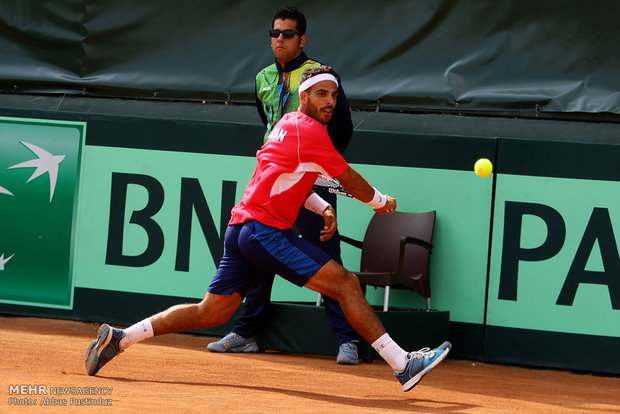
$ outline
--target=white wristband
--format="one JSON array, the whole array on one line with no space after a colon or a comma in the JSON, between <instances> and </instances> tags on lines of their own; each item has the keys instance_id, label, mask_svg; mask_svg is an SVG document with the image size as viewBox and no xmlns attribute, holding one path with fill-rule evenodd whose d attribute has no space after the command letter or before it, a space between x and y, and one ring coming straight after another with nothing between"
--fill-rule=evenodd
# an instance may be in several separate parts
<instances>
[{"instance_id":1,"label":"white wristband","mask_svg":"<svg viewBox=\"0 0 620 414\"><path fill-rule=\"evenodd\" d=\"M370 206L374 209L378 209L379 208L384 207L387 202L387 197L381 193L375 188L373 187L375 191L372 201L365 203Z\"/></svg>"},{"instance_id":2,"label":"white wristband","mask_svg":"<svg viewBox=\"0 0 620 414\"><path fill-rule=\"evenodd\" d=\"M318 214L323 216L323 213L327 208L332 206L314 192L305 200L304 206L305 208Z\"/></svg>"}]
</instances>

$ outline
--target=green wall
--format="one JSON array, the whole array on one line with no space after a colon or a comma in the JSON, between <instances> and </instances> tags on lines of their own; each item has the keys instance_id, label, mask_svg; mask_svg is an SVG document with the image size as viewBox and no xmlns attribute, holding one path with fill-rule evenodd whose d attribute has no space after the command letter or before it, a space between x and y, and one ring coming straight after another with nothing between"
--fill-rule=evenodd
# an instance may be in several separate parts
<instances>
[{"instance_id":1,"label":"green wall","mask_svg":"<svg viewBox=\"0 0 620 414\"><path fill-rule=\"evenodd\" d=\"M255 165L255 158L246 157L87 146L84 151L82 175L83 189L81 193L78 217L75 269L77 287L202 298L215 271L218 258L212 256L195 212L192 221L189 271L175 271L177 250L182 178L198 179L213 218L206 218L219 226L221 215L222 183L229 180L236 183L236 201L240 199ZM432 169L352 164L381 191L397 196L400 211L437 210L438 218L434 242L438 246L433 255L433 308L450 311L454 321L477 323L483 322L484 303L489 226L489 210L492 180L479 178L473 172ZM105 263L109 230L112 177L114 173L145 175L157 181L164 191L163 207L151 217L161 228L164 239L164 252L149 266L131 268ZM127 186L122 248L123 255L136 256L146 251L149 235L141 225L129 223L130 214L147 206L149 194L143 185L134 184ZM341 197L338 204L340 232L361 241L372 214L371 209L355 200ZM278 278L271 298L276 301L313 301L316 296L314 292L296 287ZM411 292L394 291L391 305L405 307L424 307L424 300ZM343 261L352 271L359 267L359 250L343 244ZM372 304L380 304L383 300L382 290L371 290L368 297ZM472 302L465 300L456 302L450 299L459 295L478 299ZM473 275L468 279L453 278L454 273ZM453 191L438 191L453 185ZM463 243L463 235L467 235L468 243Z\"/></svg>"}]
</instances>

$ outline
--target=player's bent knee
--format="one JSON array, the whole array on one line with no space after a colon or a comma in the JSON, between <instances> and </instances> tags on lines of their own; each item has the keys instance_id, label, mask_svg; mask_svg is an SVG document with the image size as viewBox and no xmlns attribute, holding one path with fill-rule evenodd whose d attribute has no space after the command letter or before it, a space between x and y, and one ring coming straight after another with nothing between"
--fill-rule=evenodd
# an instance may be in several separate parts
<instances>
[{"instance_id":1,"label":"player's bent knee","mask_svg":"<svg viewBox=\"0 0 620 414\"><path fill-rule=\"evenodd\" d=\"M347 288L351 291L357 291L361 292L361 287L359 279L354 273L348 272L346 280L347 280Z\"/></svg>"},{"instance_id":2,"label":"player's bent knee","mask_svg":"<svg viewBox=\"0 0 620 414\"><path fill-rule=\"evenodd\" d=\"M345 271L334 286L338 288L334 290L336 291L332 297L338 301L344 297L349 297L353 295L361 294L361 289L360 285L359 280L356 275L350 272Z\"/></svg>"},{"instance_id":3,"label":"player's bent knee","mask_svg":"<svg viewBox=\"0 0 620 414\"><path fill-rule=\"evenodd\" d=\"M334 260L331 260L326 264L309 280L305 286L339 301L346 296L351 296L352 292L361 292L359 281L356 275L348 271Z\"/></svg>"}]
</instances>

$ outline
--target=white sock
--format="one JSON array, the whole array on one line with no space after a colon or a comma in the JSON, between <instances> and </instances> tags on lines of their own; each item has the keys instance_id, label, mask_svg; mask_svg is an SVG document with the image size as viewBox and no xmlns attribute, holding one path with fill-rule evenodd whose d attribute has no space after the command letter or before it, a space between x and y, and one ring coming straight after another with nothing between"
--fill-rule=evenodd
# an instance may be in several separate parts
<instances>
[{"instance_id":1,"label":"white sock","mask_svg":"<svg viewBox=\"0 0 620 414\"><path fill-rule=\"evenodd\" d=\"M133 325L129 327L124 330L125 334L124 338L120 342L120 349L123 350L136 343L154 336L153 328L149 318L144 320Z\"/></svg>"},{"instance_id":2,"label":"white sock","mask_svg":"<svg viewBox=\"0 0 620 414\"><path fill-rule=\"evenodd\" d=\"M390 366L395 371L400 372L405 368L407 361L407 352L402 349L397 343L393 341L389 335L386 333L374 341L371 345Z\"/></svg>"}]
</instances>

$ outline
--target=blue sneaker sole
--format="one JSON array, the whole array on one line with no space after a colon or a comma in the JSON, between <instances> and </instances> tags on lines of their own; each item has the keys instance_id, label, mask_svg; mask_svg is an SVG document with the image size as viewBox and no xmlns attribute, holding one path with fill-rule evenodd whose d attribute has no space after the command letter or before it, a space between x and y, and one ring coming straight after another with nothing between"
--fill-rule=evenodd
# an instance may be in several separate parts
<instances>
[{"instance_id":1,"label":"blue sneaker sole","mask_svg":"<svg viewBox=\"0 0 620 414\"><path fill-rule=\"evenodd\" d=\"M255 344L248 344L238 347L233 347L228 349L216 343L212 343L217 345L208 344L207 348L209 351L221 353L256 353L260 352L259 347Z\"/></svg>"},{"instance_id":2,"label":"blue sneaker sole","mask_svg":"<svg viewBox=\"0 0 620 414\"><path fill-rule=\"evenodd\" d=\"M419 382L423 376L430 372L436 366L447 356L451 348L447 348L441 355L428 366L411 379L404 384L403 385L403 391L405 392L409 391L415 387Z\"/></svg>"},{"instance_id":3,"label":"blue sneaker sole","mask_svg":"<svg viewBox=\"0 0 620 414\"><path fill-rule=\"evenodd\" d=\"M99 328L97 339L93 340L86 349L85 358L85 365L88 375L95 375L98 371L99 355L102 349L104 349L110 341L112 337L112 330L106 323Z\"/></svg>"},{"instance_id":4,"label":"blue sneaker sole","mask_svg":"<svg viewBox=\"0 0 620 414\"><path fill-rule=\"evenodd\" d=\"M358 365L359 363L359 359L345 358L338 359L337 357L337 364L344 365Z\"/></svg>"}]
</instances>

